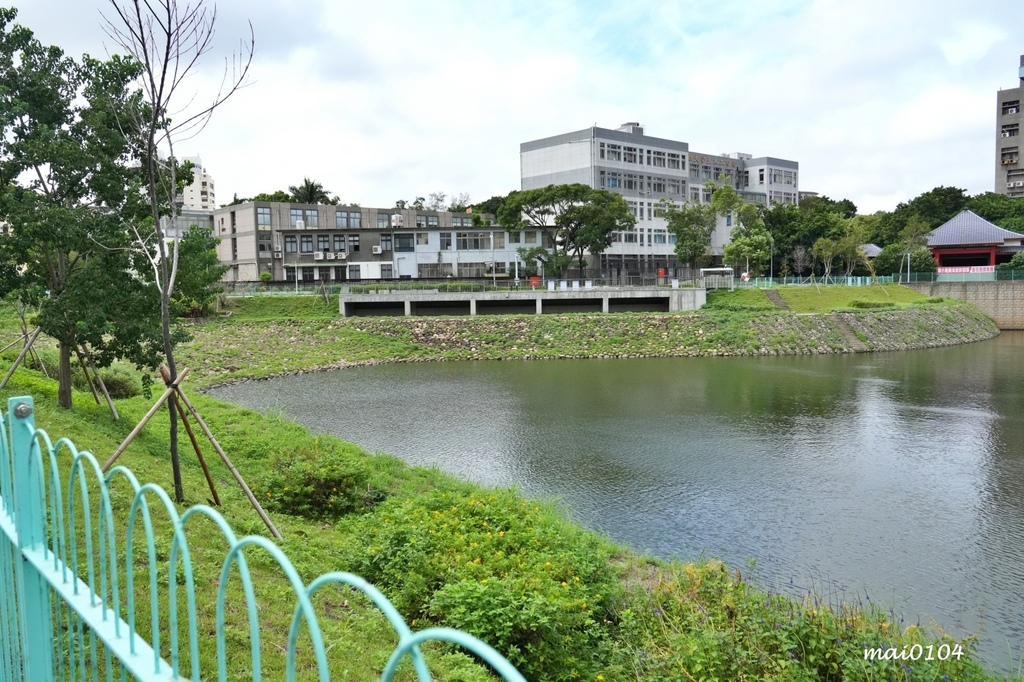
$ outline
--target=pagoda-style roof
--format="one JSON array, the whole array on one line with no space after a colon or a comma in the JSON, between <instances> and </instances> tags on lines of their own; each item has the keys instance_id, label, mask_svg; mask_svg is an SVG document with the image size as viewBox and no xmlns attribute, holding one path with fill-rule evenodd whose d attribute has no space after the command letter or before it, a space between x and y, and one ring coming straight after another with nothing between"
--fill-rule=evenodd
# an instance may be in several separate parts
<instances>
[{"instance_id":1,"label":"pagoda-style roof","mask_svg":"<svg viewBox=\"0 0 1024 682\"><path fill-rule=\"evenodd\" d=\"M988 245L1002 246L1006 241L1017 241L1024 240L1024 235L1013 232L1000 227L988 221L969 210L965 208L953 218L926 235L929 248L959 246Z\"/></svg>"},{"instance_id":2,"label":"pagoda-style roof","mask_svg":"<svg viewBox=\"0 0 1024 682\"><path fill-rule=\"evenodd\" d=\"M869 243L861 245L861 249L864 253L867 258L874 258L878 256L881 252L882 248L873 243Z\"/></svg>"}]
</instances>

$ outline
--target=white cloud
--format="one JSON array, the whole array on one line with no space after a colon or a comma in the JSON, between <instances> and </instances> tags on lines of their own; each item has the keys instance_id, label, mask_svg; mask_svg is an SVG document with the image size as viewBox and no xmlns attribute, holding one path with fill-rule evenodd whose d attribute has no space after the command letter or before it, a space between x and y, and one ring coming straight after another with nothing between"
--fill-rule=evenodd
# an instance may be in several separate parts
<instances>
[{"instance_id":1,"label":"white cloud","mask_svg":"<svg viewBox=\"0 0 1024 682\"><path fill-rule=\"evenodd\" d=\"M993 189L994 91L1017 85L1016 68L1024 17L1011 0L969 5L956 0L859 1L791 0L760 3L638 0L629 4L578 0L548 3L454 1L430 3L383 0L373 3L221 0L217 51L207 59L208 75L195 84L210 83L251 18L258 42L252 84L229 101L200 136L178 147L181 153L200 154L216 179L219 200L283 188L309 175L346 200L384 206L433 191L468 192L478 201L519 187L519 143L590 126L615 127L628 119L644 122L650 135L684 140L700 152L742 151L800 161L802 188L853 201L864 211L886 209L938 185L957 185L973 193ZM103 54L105 37L97 22L102 0L26 0L18 17L44 40L65 46L72 53Z\"/></svg>"}]
</instances>

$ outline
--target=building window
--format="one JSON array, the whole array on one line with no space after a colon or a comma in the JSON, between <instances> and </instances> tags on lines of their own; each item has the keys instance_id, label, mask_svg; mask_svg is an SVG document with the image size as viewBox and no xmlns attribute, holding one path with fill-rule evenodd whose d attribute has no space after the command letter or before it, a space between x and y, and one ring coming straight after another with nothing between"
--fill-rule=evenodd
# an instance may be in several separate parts
<instances>
[{"instance_id":1,"label":"building window","mask_svg":"<svg viewBox=\"0 0 1024 682\"><path fill-rule=\"evenodd\" d=\"M667 244L667 231L655 230L653 234L653 241L655 245L660 244Z\"/></svg>"},{"instance_id":2,"label":"building window","mask_svg":"<svg viewBox=\"0 0 1024 682\"><path fill-rule=\"evenodd\" d=\"M759 185L764 185L765 174L765 170L762 168L763 169L759 169Z\"/></svg>"},{"instance_id":3,"label":"building window","mask_svg":"<svg viewBox=\"0 0 1024 682\"><path fill-rule=\"evenodd\" d=\"M439 226L439 217L435 215L427 216L427 226L435 228Z\"/></svg>"},{"instance_id":4,"label":"building window","mask_svg":"<svg viewBox=\"0 0 1024 682\"><path fill-rule=\"evenodd\" d=\"M361 227L361 212L349 212L349 228L360 229Z\"/></svg>"},{"instance_id":5,"label":"building window","mask_svg":"<svg viewBox=\"0 0 1024 682\"><path fill-rule=\"evenodd\" d=\"M357 280L361 279L360 266L358 265L348 265L348 280Z\"/></svg>"},{"instance_id":6,"label":"building window","mask_svg":"<svg viewBox=\"0 0 1024 682\"><path fill-rule=\"evenodd\" d=\"M701 190L698 188L691 188L690 193L690 199L691 203L695 204L699 204L700 200Z\"/></svg>"},{"instance_id":7,"label":"building window","mask_svg":"<svg viewBox=\"0 0 1024 682\"><path fill-rule=\"evenodd\" d=\"M699 179L700 170L699 167L691 165L690 170L690 179Z\"/></svg>"},{"instance_id":8,"label":"building window","mask_svg":"<svg viewBox=\"0 0 1024 682\"><path fill-rule=\"evenodd\" d=\"M321 280L330 281L331 279L331 267L319 267L319 277Z\"/></svg>"},{"instance_id":9,"label":"building window","mask_svg":"<svg viewBox=\"0 0 1024 682\"><path fill-rule=\"evenodd\" d=\"M359 252L359 235L348 235L349 243L349 251L353 253Z\"/></svg>"},{"instance_id":10,"label":"building window","mask_svg":"<svg viewBox=\"0 0 1024 682\"><path fill-rule=\"evenodd\" d=\"M257 215L257 226L271 226L271 213L269 207L257 207L256 211Z\"/></svg>"},{"instance_id":11,"label":"building window","mask_svg":"<svg viewBox=\"0 0 1024 682\"><path fill-rule=\"evenodd\" d=\"M523 240L525 244L538 244L537 233L534 231L526 231L523 233L524 237Z\"/></svg>"},{"instance_id":12,"label":"building window","mask_svg":"<svg viewBox=\"0 0 1024 682\"><path fill-rule=\"evenodd\" d=\"M453 226L458 227L472 227L473 225L472 217L453 217L452 222Z\"/></svg>"},{"instance_id":13,"label":"building window","mask_svg":"<svg viewBox=\"0 0 1024 682\"><path fill-rule=\"evenodd\" d=\"M411 252L415 251L414 244L415 235L412 233L396 233L394 236L394 252Z\"/></svg>"},{"instance_id":14,"label":"building window","mask_svg":"<svg viewBox=\"0 0 1024 682\"><path fill-rule=\"evenodd\" d=\"M417 232L416 235L416 246L425 246L429 244L428 233L424 232Z\"/></svg>"},{"instance_id":15,"label":"building window","mask_svg":"<svg viewBox=\"0 0 1024 682\"><path fill-rule=\"evenodd\" d=\"M439 232L440 242L440 250L452 250L452 232Z\"/></svg>"},{"instance_id":16,"label":"building window","mask_svg":"<svg viewBox=\"0 0 1024 682\"><path fill-rule=\"evenodd\" d=\"M310 266L306 266L301 268L303 281L314 281L314 267Z\"/></svg>"},{"instance_id":17,"label":"building window","mask_svg":"<svg viewBox=\"0 0 1024 682\"><path fill-rule=\"evenodd\" d=\"M377 229L386 229L391 226L390 221L390 215L386 213L377 213Z\"/></svg>"},{"instance_id":18,"label":"building window","mask_svg":"<svg viewBox=\"0 0 1024 682\"><path fill-rule=\"evenodd\" d=\"M639 186L637 176L636 174L625 174L623 181L623 189L633 191L637 190Z\"/></svg>"},{"instance_id":19,"label":"building window","mask_svg":"<svg viewBox=\"0 0 1024 682\"><path fill-rule=\"evenodd\" d=\"M315 209L304 209L304 217L305 223L307 228L312 227L318 227L318 211Z\"/></svg>"},{"instance_id":20,"label":"building window","mask_svg":"<svg viewBox=\"0 0 1024 682\"><path fill-rule=\"evenodd\" d=\"M337 281L344 281L347 275L345 266L336 266L334 273L334 279Z\"/></svg>"},{"instance_id":21,"label":"building window","mask_svg":"<svg viewBox=\"0 0 1024 682\"><path fill-rule=\"evenodd\" d=\"M294 228L298 227L298 222L302 220L302 209L293 209L295 208L289 210L290 218L290 226Z\"/></svg>"},{"instance_id":22,"label":"building window","mask_svg":"<svg viewBox=\"0 0 1024 682\"><path fill-rule=\"evenodd\" d=\"M334 251L339 252L343 252L346 250L345 245L346 245L345 234L333 235Z\"/></svg>"},{"instance_id":23,"label":"building window","mask_svg":"<svg viewBox=\"0 0 1024 682\"><path fill-rule=\"evenodd\" d=\"M392 234L381 234L379 244L383 252L384 251L392 251Z\"/></svg>"},{"instance_id":24,"label":"building window","mask_svg":"<svg viewBox=\"0 0 1024 682\"><path fill-rule=\"evenodd\" d=\"M284 238L284 245L286 253L297 253L297 237L294 235L286 235Z\"/></svg>"},{"instance_id":25,"label":"building window","mask_svg":"<svg viewBox=\"0 0 1024 682\"><path fill-rule=\"evenodd\" d=\"M622 161L622 149L620 145L607 144L607 159L610 161Z\"/></svg>"},{"instance_id":26,"label":"building window","mask_svg":"<svg viewBox=\"0 0 1024 682\"><path fill-rule=\"evenodd\" d=\"M669 180L666 184L666 192L670 194L678 195L682 192L680 191L681 185L678 180Z\"/></svg>"},{"instance_id":27,"label":"building window","mask_svg":"<svg viewBox=\"0 0 1024 682\"><path fill-rule=\"evenodd\" d=\"M508 232L508 243L513 244L517 244L521 243L521 233L517 231L515 232Z\"/></svg>"},{"instance_id":28,"label":"building window","mask_svg":"<svg viewBox=\"0 0 1024 682\"><path fill-rule=\"evenodd\" d=\"M1018 114L1020 111L1020 105L1019 100L1015 100L1011 101L1003 102L1001 111L1002 115L1009 115Z\"/></svg>"},{"instance_id":29,"label":"building window","mask_svg":"<svg viewBox=\"0 0 1024 682\"><path fill-rule=\"evenodd\" d=\"M393 265L390 263L382 263L381 266L381 279L393 279L394 276L393 271Z\"/></svg>"},{"instance_id":30,"label":"building window","mask_svg":"<svg viewBox=\"0 0 1024 682\"><path fill-rule=\"evenodd\" d=\"M621 173L609 172L607 175L606 182L605 186L609 189L619 189L621 186ZM602 170L602 174L604 173Z\"/></svg>"},{"instance_id":31,"label":"building window","mask_svg":"<svg viewBox=\"0 0 1024 682\"><path fill-rule=\"evenodd\" d=\"M636 164L638 161L638 155L636 147L632 147L626 146L624 149L624 161L628 163L632 163Z\"/></svg>"},{"instance_id":32,"label":"building window","mask_svg":"<svg viewBox=\"0 0 1024 682\"><path fill-rule=\"evenodd\" d=\"M671 169L681 169L681 158L679 154L673 153L667 153L667 167Z\"/></svg>"},{"instance_id":33,"label":"building window","mask_svg":"<svg viewBox=\"0 0 1024 682\"><path fill-rule=\"evenodd\" d=\"M650 166L666 168L666 151L648 150L648 162Z\"/></svg>"},{"instance_id":34,"label":"building window","mask_svg":"<svg viewBox=\"0 0 1024 682\"><path fill-rule=\"evenodd\" d=\"M336 211L336 227L342 229L348 229L348 213L345 211Z\"/></svg>"},{"instance_id":35,"label":"building window","mask_svg":"<svg viewBox=\"0 0 1024 682\"><path fill-rule=\"evenodd\" d=\"M270 253L272 249L271 234L268 232L258 234L258 250L261 255Z\"/></svg>"},{"instance_id":36,"label":"building window","mask_svg":"<svg viewBox=\"0 0 1024 682\"><path fill-rule=\"evenodd\" d=\"M505 232L496 231L491 233L493 241L490 248L497 249L501 249L505 248Z\"/></svg>"},{"instance_id":37,"label":"building window","mask_svg":"<svg viewBox=\"0 0 1024 682\"><path fill-rule=\"evenodd\" d=\"M323 252L330 251L330 235L322 234L317 236L317 250Z\"/></svg>"},{"instance_id":38,"label":"building window","mask_svg":"<svg viewBox=\"0 0 1024 682\"><path fill-rule=\"evenodd\" d=\"M285 267L284 271L285 273L285 280L289 282L294 282L295 278L296 268L292 267Z\"/></svg>"},{"instance_id":39,"label":"building window","mask_svg":"<svg viewBox=\"0 0 1024 682\"><path fill-rule=\"evenodd\" d=\"M421 228L427 226L427 216L423 215L416 215L416 227Z\"/></svg>"},{"instance_id":40,"label":"building window","mask_svg":"<svg viewBox=\"0 0 1024 682\"><path fill-rule=\"evenodd\" d=\"M483 250L490 248L490 240L489 233L485 232L458 232L456 235L456 248L459 250Z\"/></svg>"},{"instance_id":41,"label":"building window","mask_svg":"<svg viewBox=\"0 0 1024 682\"><path fill-rule=\"evenodd\" d=\"M666 193L666 182L664 178L651 178L651 188L652 192L662 194Z\"/></svg>"},{"instance_id":42,"label":"building window","mask_svg":"<svg viewBox=\"0 0 1024 682\"><path fill-rule=\"evenodd\" d=\"M1008 124L1001 127L1001 133L1002 137L1007 138L1017 136L1019 133L1019 124Z\"/></svg>"},{"instance_id":43,"label":"building window","mask_svg":"<svg viewBox=\"0 0 1024 682\"><path fill-rule=\"evenodd\" d=\"M601 159L605 159L606 157L606 144L602 142L603 143L599 143L599 158Z\"/></svg>"},{"instance_id":44,"label":"building window","mask_svg":"<svg viewBox=\"0 0 1024 682\"><path fill-rule=\"evenodd\" d=\"M300 248L300 253L313 253L313 235L301 235Z\"/></svg>"}]
</instances>

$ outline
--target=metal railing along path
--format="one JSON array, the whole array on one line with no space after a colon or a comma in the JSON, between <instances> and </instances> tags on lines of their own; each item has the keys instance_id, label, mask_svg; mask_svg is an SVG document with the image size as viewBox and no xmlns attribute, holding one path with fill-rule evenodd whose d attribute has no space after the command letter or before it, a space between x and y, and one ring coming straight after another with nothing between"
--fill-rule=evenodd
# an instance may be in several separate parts
<instances>
[{"instance_id":1,"label":"metal railing along path","mask_svg":"<svg viewBox=\"0 0 1024 682\"><path fill-rule=\"evenodd\" d=\"M168 680L173 679L261 679L264 661L257 591L246 557L260 551L275 562L296 596L285 647L278 646L288 681L296 678L299 657L305 662L306 676L330 680L328 652L312 597L335 584L362 592L394 628L398 642L382 670L381 681L391 681L404 658L410 657L417 680L431 680L420 645L429 641L451 642L473 653L509 682L526 681L495 649L466 633L448 628L431 628L414 633L384 595L357 575L341 572L326 573L305 586L289 558L271 540L256 536L238 537L217 510L198 504L179 514L167 493L154 484L141 485L129 469L118 465L104 476L95 457L64 438L52 442L46 432L35 428L32 397L16 397L8 400L8 411L0 421L0 604L0 682L104 679ZM220 528L228 547L217 576L201 575L207 584L215 576L216 669L201 670L200 644L214 633L200 634L198 626L197 579L185 529L191 519L206 518ZM247 673L228 669L227 612L247 623L249 642ZM120 533L110 484L128 482L133 493L125 513L123 500L115 506L126 525ZM241 583L242 605L229 601L227 585L233 580ZM156 523L151 505L165 514L170 523ZM148 585L134 580L137 571L148 575ZM70 465L66 479L61 476L60 464ZM160 537L159 529L167 527L170 538Z\"/></svg>"}]
</instances>

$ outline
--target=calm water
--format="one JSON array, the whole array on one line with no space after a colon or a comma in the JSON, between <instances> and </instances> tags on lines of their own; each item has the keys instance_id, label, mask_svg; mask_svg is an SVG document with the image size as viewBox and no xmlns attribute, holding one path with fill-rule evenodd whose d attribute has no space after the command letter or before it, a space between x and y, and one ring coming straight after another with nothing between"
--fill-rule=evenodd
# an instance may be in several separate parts
<instances>
[{"instance_id":1,"label":"calm water","mask_svg":"<svg viewBox=\"0 0 1024 682\"><path fill-rule=\"evenodd\" d=\"M936 620L955 636L981 630L982 652L990 665L1005 670L1024 651L1024 333L1006 333L995 340L952 349L832 357L663 359L409 364L345 370L228 387L214 391L217 396L257 410L275 409L319 432L330 432L372 450L396 454L412 464L431 465L485 485L517 484L529 496L558 496L580 522L635 548L666 557L716 556L737 567L754 558L763 585L793 592L811 588L821 594L855 601L868 598L900 613L908 622Z\"/></svg>"}]
</instances>

